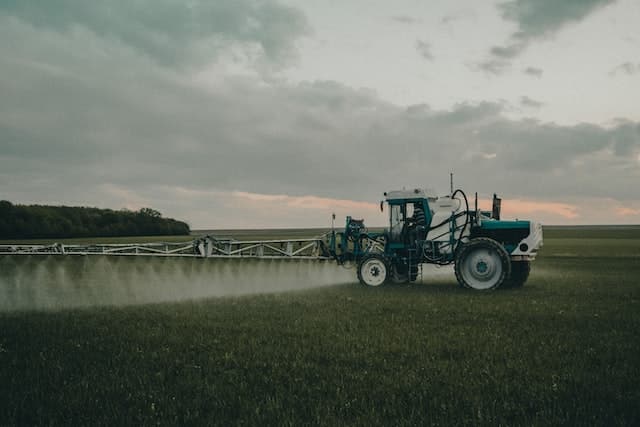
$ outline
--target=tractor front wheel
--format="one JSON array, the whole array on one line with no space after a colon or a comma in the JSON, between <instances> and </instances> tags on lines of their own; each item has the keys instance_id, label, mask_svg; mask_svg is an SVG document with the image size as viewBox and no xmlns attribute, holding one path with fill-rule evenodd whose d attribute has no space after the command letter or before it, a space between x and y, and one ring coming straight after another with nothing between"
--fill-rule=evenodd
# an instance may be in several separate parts
<instances>
[{"instance_id":1,"label":"tractor front wheel","mask_svg":"<svg viewBox=\"0 0 640 427\"><path fill-rule=\"evenodd\" d=\"M388 264L383 256L379 254L370 254L363 258L358 265L357 274L359 280L361 284L367 287L378 287L384 285L389 277L390 270Z\"/></svg>"},{"instance_id":2,"label":"tractor front wheel","mask_svg":"<svg viewBox=\"0 0 640 427\"><path fill-rule=\"evenodd\" d=\"M511 264L509 255L501 244L489 238L475 238L461 246L456 256L455 265L455 271L456 277L461 286L475 290L482 291L492 290L500 287L511 274Z\"/></svg>"}]
</instances>

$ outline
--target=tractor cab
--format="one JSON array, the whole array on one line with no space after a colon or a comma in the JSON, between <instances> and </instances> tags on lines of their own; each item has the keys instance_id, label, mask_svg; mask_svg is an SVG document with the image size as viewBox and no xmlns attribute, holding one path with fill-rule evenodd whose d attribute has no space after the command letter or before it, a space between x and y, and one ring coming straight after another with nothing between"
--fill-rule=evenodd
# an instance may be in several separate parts
<instances>
[{"instance_id":1,"label":"tractor cab","mask_svg":"<svg viewBox=\"0 0 640 427\"><path fill-rule=\"evenodd\" d=\"M438 198L426 190L418 189L407 191L408 190L394 191L385 193L386 201L389 206L389 216L390 222L388 236L388 242L389 248L396 249L410 246L416 242L424 239L433 215L430 205Z\"/></svg>"}]
</instances>

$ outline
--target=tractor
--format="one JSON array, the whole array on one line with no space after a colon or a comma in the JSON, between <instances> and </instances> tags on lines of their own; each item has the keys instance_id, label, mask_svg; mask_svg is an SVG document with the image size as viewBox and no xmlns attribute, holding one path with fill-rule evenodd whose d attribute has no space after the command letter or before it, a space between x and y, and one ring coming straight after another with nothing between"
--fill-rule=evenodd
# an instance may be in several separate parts
<instances>
[{"instance_id":1,"label":"tractor","mask_svg":"<svg viewBox=\"0 0 640 427\"><path fill-rule=\"evenodd\" d=\"M448 196L438 197L431 190L419 189L384 192L385 199L380 204L381 211L387 202L389 214L389 229L370 233L363 221L347 216L344 232L331 231L327 242L328 252L340 264L352 264L356 266L357 276L361 284L367 287L378 287L388 283L409 283L415 281L421 273L423 264L449 265L454 264L455 275L460 286L477 291L486 291L499 288L523 286L529 276L530 264L543 244L541 225L532 221L516 220L500 220L501 200L494 193L491 211L479 210L476 192L474 210L470 209L467 197L462 190L452 191Z\"/></svg>"}]
</instances>

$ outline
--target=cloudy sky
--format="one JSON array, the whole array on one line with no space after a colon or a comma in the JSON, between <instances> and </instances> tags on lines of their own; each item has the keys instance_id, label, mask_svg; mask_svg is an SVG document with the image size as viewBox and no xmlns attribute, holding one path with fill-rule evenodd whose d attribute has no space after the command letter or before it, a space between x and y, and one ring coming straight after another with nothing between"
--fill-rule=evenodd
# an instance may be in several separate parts
<instances>
[{"instance_id":1,"label":"cloudy sky","mask_svg":"<svg viewBox=\"0 0 640 427\"><path fill-rule=\"evenodd\" d=\"M445 195L452 171L456 186L485 200L497 191L509 216L535 219L549 224L640 223L640 3L636 0L371 1L367 0L115 0L94 3L82 0L0 0L0 198L19 203L62 204L134 209L149 206L201 228L328 226L332 212L366 218L371 226L385 223L376 205L385 190L428 186Z\"/></svg>"}]
</instances>

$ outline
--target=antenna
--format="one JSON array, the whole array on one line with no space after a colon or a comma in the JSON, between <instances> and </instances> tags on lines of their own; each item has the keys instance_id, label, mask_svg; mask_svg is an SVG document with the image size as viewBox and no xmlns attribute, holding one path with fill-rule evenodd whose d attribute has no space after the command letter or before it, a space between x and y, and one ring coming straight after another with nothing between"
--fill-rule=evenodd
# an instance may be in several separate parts
<instances>
[{"instance_id":1,"label":"antenna","mask_svg":"<svg viewBox=\"0 0 640 427\"><path fill-rule=\"evenodd\" d=\"M450 192L452 195L454 190L453 181L453 175L454 175L452 171L450 174Z\"/></svg>"}]
</instances>

